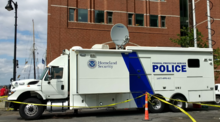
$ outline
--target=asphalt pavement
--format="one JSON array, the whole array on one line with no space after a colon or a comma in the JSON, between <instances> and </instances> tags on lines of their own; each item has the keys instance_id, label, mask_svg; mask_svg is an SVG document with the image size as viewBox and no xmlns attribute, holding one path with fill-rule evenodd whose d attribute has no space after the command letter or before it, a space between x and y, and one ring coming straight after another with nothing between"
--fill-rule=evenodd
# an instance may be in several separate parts
<instances>
[{"instance_id":1,"label":"asphalt pavement","mask_svg":"<svg viewBox=\"0 0 220 122\"><path fill-rule=\"evenodd\" d=\"M118 122L144 122L144 109L116 109L118 110L110 109L86 109L79 111L78 115L74 114L73 111L68 111L64 113L54 113L44 112L42 117L40 119L36 120L29 120L27 121L38 122L61 122L59 121L66 122ZM204 109L186 109L187 112L198 122L220 122L220 108L208 108ZM168 111L166 111L162 113L150 113L149 116L152 122L190 122L191 120L188 116L181 112L171 112L167 110ZM22 119L19 114L18 111L9 111L1 110L0 113L0 122L9 122L11 121L26 122L27 120Z\"/></svg>"}]
</instances>

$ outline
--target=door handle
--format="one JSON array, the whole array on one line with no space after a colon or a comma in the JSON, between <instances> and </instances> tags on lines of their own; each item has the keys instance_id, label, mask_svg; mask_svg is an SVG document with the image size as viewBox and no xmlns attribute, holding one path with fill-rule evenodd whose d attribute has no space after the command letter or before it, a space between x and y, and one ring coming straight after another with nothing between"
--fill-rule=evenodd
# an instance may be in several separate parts
<instances>
[{"instance_id":1,"label":"door handle","mask_svg":"<svg viewBox=\"0 0 220 122\"><path fill-rule=\"evenodd\" d=\"M61 90L64 90L64 85L61 85Z\"/></svg>"},{"instance_id":2,"label":"door handle","mask_svg":"<svg viewBox=\"0 0 220 122\"><path fill-rule=\"evenodd\" d=\"M64 82L62 81L56 81L59 82Z\"/></svg>"}]
</instances>

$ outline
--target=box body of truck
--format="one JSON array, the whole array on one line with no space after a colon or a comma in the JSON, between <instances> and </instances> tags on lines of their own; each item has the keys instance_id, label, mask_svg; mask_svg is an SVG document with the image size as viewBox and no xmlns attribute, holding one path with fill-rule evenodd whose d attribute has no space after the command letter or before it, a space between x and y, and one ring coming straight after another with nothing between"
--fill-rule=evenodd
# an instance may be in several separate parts
<instances>
[{"instance_id":1,"label":"box body of truck","mask_svg":"<svg viewBox=\"0 0 220 122\"><path fill-rule=\"evenodd\" d=\"M156 94L161 95L168 100L178 93L184 96L188 102L207 102L215 100L214 89L214 78L212 49L186 48L177 48L155 47L127 47L126 50L112 50L114 51L106 50L75 50L70 53L70 73L75 74L70 76L70 94L70 105L73 106L86 106L84 107L106 105L127 100L130 99L135 98L147 92L151 94ZM144 98L139 98L130 103L114 106L117 108L122 108L143 107L144 103L145 103ZM87 100L92 98L94 100ZM81 101L85 101L82 104Z\"/></svg>"}]
</instances>

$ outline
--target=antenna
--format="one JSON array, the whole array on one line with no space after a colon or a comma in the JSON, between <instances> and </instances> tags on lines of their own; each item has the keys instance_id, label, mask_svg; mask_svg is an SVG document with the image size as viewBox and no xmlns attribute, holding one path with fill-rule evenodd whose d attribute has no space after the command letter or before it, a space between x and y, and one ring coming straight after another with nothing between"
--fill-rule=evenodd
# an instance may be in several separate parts
<instances>
[{"instance_id":1,"label":"antenna","mask_svg":"<svg viewBox=\"0 0 220 122\"><path fill-rule=\"evenodd\" d=\"M129 41L130 39L128 30L126 26L122 24L118 23L119 24L115 24L112 28L111 31L111 35L110 33L112 41L116 44L116 49L122 49L124 48L124 44L125 46Z\"/></svg>"}]
</instances>

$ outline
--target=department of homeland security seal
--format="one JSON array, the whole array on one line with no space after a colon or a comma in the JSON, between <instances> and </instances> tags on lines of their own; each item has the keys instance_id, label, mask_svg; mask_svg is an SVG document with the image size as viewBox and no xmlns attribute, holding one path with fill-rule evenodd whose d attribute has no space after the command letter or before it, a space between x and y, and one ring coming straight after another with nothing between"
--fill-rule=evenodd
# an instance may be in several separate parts
<instances>
[{"instance_id":1,"label":"department of homeland security seal","mask_svg":"<svg viewBox=\"0 0 220 122\"><path fill-rule=\"evenodd\" d=\"M90 59L87 63L87 64L89 68L94 69L97 65L97 61L93 59Z\"/></svg>"}]
</instances>

